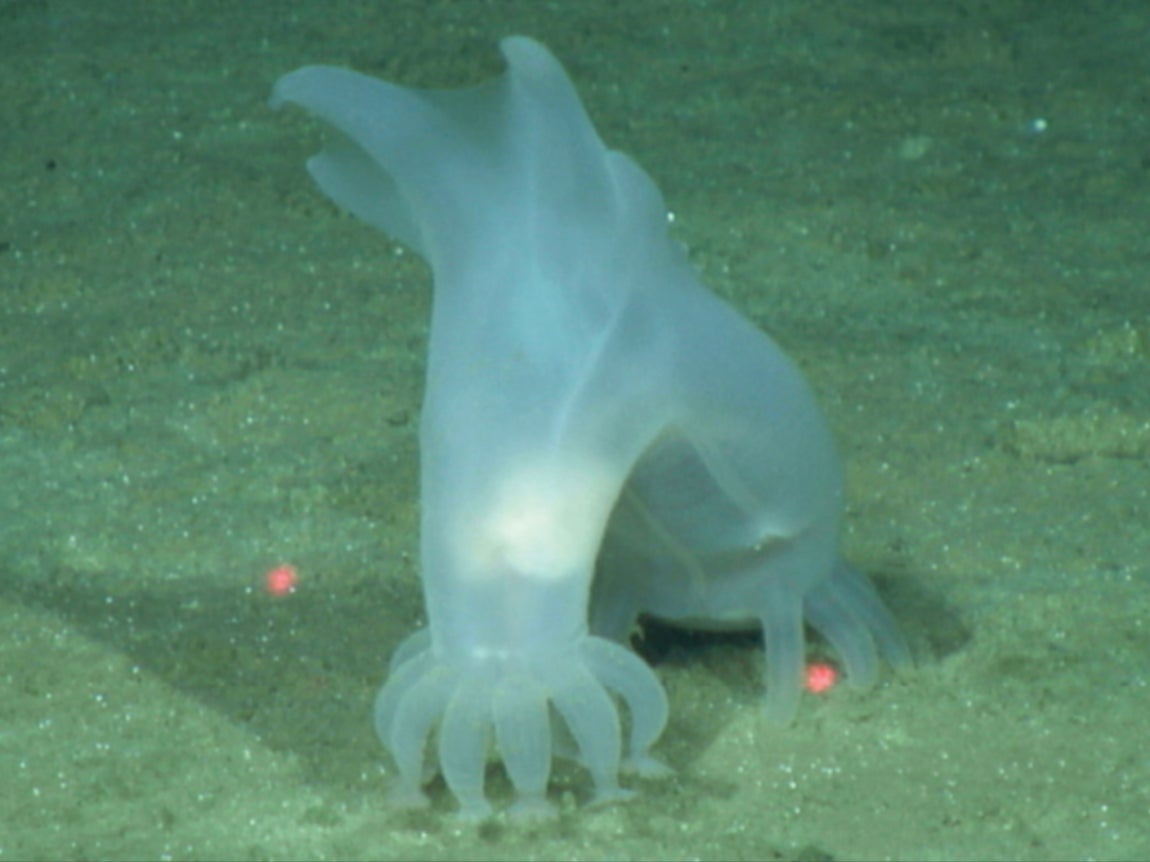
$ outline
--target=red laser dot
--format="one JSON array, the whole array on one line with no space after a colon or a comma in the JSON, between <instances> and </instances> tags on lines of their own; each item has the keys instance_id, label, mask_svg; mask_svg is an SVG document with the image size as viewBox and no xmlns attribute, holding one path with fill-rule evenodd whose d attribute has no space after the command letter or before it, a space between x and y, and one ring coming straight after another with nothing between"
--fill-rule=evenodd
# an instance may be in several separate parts
<instances>
[{"instance_id":1,"label":"red laser dot","mask_svg":"<svg viewBox=\"0 0 1150 862\"><path fill-rule=\"evenodd\" d=\"M838 679L838 670L828 663L812 663L806 667L804 684L806 689L812 693L819 694L826 692L836 684Z\"/></svg>"},{"instance_id":2,"label":"red laser dot","mask_svg":"<svg viewBox=\"0 0 1150 862\"><path fill-rule=\"evenodd\" d=\"M297 568L289 564L281 564L267 571L264 577L265 592L274 597L282 597L294 593L299 579Z\"/></svg>"}]
</instances>

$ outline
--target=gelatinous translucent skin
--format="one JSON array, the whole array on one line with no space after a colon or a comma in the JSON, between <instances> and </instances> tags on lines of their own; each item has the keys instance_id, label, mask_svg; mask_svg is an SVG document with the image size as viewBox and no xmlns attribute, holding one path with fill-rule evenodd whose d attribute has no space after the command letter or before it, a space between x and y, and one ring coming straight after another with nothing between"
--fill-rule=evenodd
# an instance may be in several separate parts
<instances>
[{"instance_id":1,"label":"gelatinous translucent skin","mask_svg":"<svg viewBox=\"0 0 1150 862\"><path fill-rule=\"evenodd\" d=\"M660 771L649 750L666 725L667 701L659 679L624 643L640 611L701 625L760 624L767 647L766 713L779 722L793 717L801 687L804 619L824 634L841 653L850 678L865 685L875 677L879 653L897 664L908 658L897 628L867 581L840 560L841 477L832 442L805 381L774 343L701 286L681 251L667 235L665 207L656 186L631 159L602 145L563 69L542 44L514 36L500 44L509 68L499 79L457 91L416 91L327 66L299 69L277 82L272 104L297 103L342 133L308 164L313 177L337 203L423 254L433 269L435 288L425 400L421 422L421 570L430 626L401 644L376 704L376 728L398 766L397 799L421 803L424 779L439 770L467 816L487 813L483 774L492 750L503 763L526 814L547 811L546 792L553 756L570 753L588 769L599 800L620 797L619 770Z\"/></svg>"}]
</instances>

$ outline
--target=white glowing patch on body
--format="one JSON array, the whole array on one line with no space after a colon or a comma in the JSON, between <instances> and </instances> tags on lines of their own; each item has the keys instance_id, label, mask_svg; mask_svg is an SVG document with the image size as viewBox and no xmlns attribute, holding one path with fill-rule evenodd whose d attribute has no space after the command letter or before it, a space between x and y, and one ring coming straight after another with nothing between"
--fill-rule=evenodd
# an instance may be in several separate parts
<instances>
[{"instance_id":1,"label":"white glowing patch on body","mask_svg":"<svg viewBox=\"0 0 1150 862\"><path fill-rule=\"evenodd\" d=\"M466 568L479 577L518 577L539 580L552 580L590 572L619 487L618 478L601 465L581 460L574 464L537 463L518 469L499 483L492 496L492 504L468 531L463 551L469 559Z\"/></svg>"}]
</instances>

